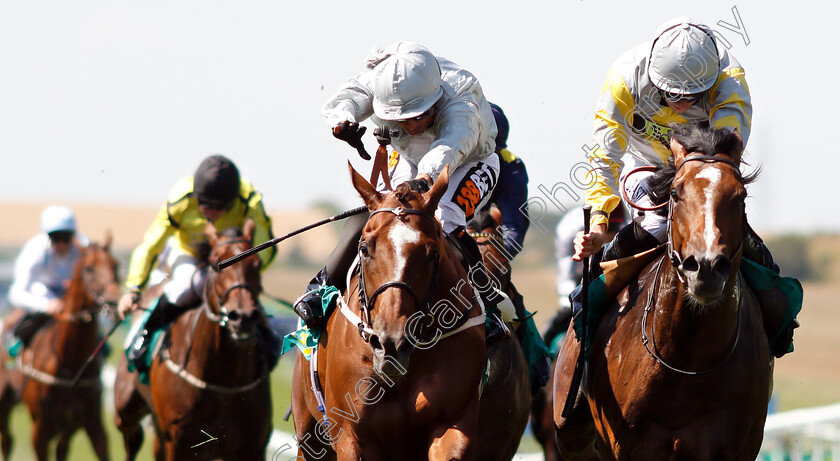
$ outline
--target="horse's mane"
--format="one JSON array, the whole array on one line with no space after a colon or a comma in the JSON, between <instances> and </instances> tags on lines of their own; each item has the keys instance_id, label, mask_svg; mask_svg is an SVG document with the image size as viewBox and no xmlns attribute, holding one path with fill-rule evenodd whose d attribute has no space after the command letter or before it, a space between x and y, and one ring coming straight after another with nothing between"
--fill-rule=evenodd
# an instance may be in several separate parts
<instances>
[{"instance_id":1,"label":"horse's mane","mask_svg":"<svg viewBox=\"0 0 840 461\"><path fill-rule=\"evenodd\" d=\"M698 153L710 156L723 152L730 152L740 141L737 133L727 128L720 128L716 129L693 123L691 124L671 124L672 132L671 138L682 144L688 153ZM651 197L655 205L668 201L670 191L676 172L676 166L667 166L656 171L649 181L651 189ZM761 168L757 167L753 172L739 176L742 184L747 185L755 181L761 172ZM747 164L738 158L738 163Z\"/></svg>"},{"instance_id":2,"label":"horse's mane","mask_svg":"<svg viewBox=\"0 0 840 461\"><path fill-rule=\"evenodd\" d=\"M403 205L410 208L414 208L410 202L414 201L421 200L420 194L411 189L408 183L402 183L398 185L394 191L394 197Z\"/></svg>"}]
</instances>

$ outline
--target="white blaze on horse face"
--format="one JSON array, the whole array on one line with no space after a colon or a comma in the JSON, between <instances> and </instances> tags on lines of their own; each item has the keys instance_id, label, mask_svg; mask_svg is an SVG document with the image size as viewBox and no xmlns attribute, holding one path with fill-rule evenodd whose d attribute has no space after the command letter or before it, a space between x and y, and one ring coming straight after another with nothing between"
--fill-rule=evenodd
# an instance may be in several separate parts
<instances>
[{"instance_id":1,"label":"white blaze on horse face","mask_svg":"<svg viewBox=\"0 0 840 461\"><path fill-rule=\"evenodd\" d=\"M419 242L421 234L417 230L412 228L405 224L400 222L389 229L388 236L395 251L396 260L394 266L394 273L391 278L394 280L400 280L404 274L406 262L406 258L403 252L405 246Z\"/></svg>"},{"instance_id":2,"label":"white blaze on horse face","mask_svg":"<svg viewBox=\"0 0 840 461\"><path fill-rule=\"evenodd\" d=\"M703 169L695 178L707 179L710 183L704 188L705 198L704 214L705 218L704 235L706 245L706 252L711 249L715 241L715 234L713 210L714 203L712 199L715 190L721 178L721 171L713 167Z\"/></svg>"}]
</instances>

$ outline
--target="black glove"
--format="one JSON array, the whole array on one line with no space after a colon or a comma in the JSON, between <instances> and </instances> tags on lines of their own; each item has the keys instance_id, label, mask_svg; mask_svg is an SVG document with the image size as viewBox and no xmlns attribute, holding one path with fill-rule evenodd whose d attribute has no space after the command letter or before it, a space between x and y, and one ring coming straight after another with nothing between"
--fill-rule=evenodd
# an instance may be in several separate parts
<instances>
[{"instance_id":1,"label":"black glove","mask_svg":"<svg viewBox=\"0 0 840 461\"><path fill-rule=\"evenodd\" d=\"M430 186L425 178L418 178L420 179L414 179L405 182L409 187L412 191L419 193L424 193L430 191Z\"/></svg>"},{"instance_id":2,"label":"black glove","mask_svg":"<svg viewBox=\"0 0 840 461\"><path fill-rule=\"evenodd\" d=\"M355 122L351 122L346 120L339 123L333 130L333 135L338 139L345 141L351 146L358 149L359 147L363 145L361 138L367 128Z\"/></svg>"}]
</instances>

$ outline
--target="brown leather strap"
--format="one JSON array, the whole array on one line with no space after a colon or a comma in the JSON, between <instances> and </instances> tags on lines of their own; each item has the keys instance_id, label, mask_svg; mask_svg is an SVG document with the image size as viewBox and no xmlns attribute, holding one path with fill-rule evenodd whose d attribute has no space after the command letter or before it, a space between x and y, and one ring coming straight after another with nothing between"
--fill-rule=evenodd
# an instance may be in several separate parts
<instances>
[{"instance_id":1,"label":"brown leather strap","mask_svg":"<svg viewBox=\"0 0 840 461\"><path fill-rule=\"evenodd\" d=\"M381 144L377 149L371 174L370 182L375 188L378 183L378 177L381 176L387 190L392 191L393 189L390 182L389 172L387 168L388 160L387 148Z\"/></svg>"}]
</instances>

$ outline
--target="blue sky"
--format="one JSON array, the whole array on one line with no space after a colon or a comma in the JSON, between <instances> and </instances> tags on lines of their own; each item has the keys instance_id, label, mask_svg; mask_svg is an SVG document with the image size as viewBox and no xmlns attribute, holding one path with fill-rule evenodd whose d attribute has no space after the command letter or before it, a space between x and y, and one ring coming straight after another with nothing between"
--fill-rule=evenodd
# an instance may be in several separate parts
<instances>
[{"instance_id":1,"label":"blue sky","mask_svg":"<svg viewBox=\"0 0 840 461\"><path fill-rule=\"evenodd\" d=\"M839 96L830 84L838 68L835 51L837 6L813 2L710 2L497 1L449 2L214 1L0 1L0 156L0 201L18 200L159 205L177 177L191 174L204 156L219 152L231 157L264 195L270 210L302 209L319 200L330 200L348 208L359 203L347 177L347 158L363 171L367 166L348 146L333 139L318 109L342 82L362 70L368 49L403 39L414 40L476 73L489 99L503 106L511 122L510 149L525 160L531 177L531 197L567 178L571 167L584 159L581 146L590 142L593 108L610 62L627 49L650 38L658 25L673 16L689 15L713 27L731 44L730 50L746 68L755 110L747 160L763 166L763 177L751 187L747 213L757 230L767 233L840 230L840 213L831 212L838 162L830 119L819 116L833 113ZM371 136L366 141L371 152L376 144Z\"/></svg>"}]
</instances>

